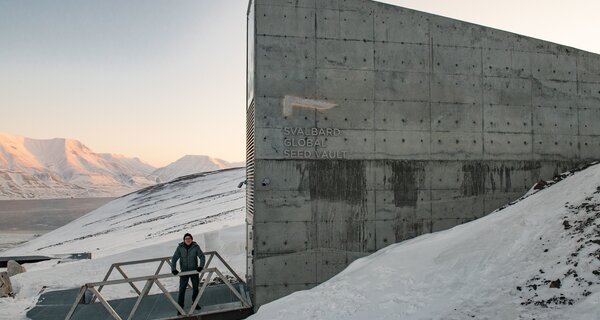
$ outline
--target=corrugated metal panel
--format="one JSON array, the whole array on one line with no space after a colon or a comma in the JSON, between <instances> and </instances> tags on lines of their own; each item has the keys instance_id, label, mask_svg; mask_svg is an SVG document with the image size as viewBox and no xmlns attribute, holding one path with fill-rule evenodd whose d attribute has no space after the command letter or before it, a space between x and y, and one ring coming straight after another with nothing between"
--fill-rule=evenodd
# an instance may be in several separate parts
<instances>
[{"instance_id":1,"label":"corrugated metal panel","mask_svg":"<svg viewBox=\"0 0 600 320\"><path fill-rule=\"evenodd\" d=\"M246 194L246 204L247 214L253 216L254 212L254 184L255 172L254 167L255 145L255 103L253 100L250 106L247 111L247 127L246 140L247 138L246 147L246 177L247 181Z\"/></svg>"},{"instance_id":2,"label":"corrugated metal panel","mask_svg":"<svg viewBox=\"0 0 600 320\"><path fill-rule=\"evenodd\" d=\"M246 279L252 299L253 301L255 296L254 277L254 228L253 224L254 208L254 195L255 165L254 160L255 154L255 102L253 100L247 110L247 128L246 161L246 239L246 248L247 262Z\"/></svg>"}]
</instances>

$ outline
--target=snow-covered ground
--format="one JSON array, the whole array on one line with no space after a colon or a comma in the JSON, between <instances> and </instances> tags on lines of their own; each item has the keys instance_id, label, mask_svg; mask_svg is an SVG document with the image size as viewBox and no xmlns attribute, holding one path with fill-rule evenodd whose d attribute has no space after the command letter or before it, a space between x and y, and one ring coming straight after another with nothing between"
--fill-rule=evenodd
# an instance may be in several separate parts
<instances>
[{"instance_id":1,"label":"snow-covered ground","mask_svg":"<svg viewBox=\"0 0 600 320\"><path fill-rule=\"evenodd\" d=\"M595 165L547 188L530 194L523 200L478 220L441 232L426 235L387 247L367 257L357 260L342 272L328 281L310 290L298 292L263 306L249 319L401 319L405 320L416 319L567 319L600 320L600 165Z\"/></svg>"},{"instance_id":2,"label":"snow-covered ground","mask_svg":"<svg viewBox=\"0 0 600 320\"><path fill-rule=\"evenodd\" d=\"M441 232L426 235L384 248L370 256L357 260L341 273L328 281L310 290L298 292L263 306L251 319L544 319L599 320L600 314L600 165L595 165L539 191L533 190L520 201L478 220ZM26 309L32 306L43 286L48 286L47 290L76 287L86 282L100 280L112 262L170 255L185 231L191 231L202 248L221 252L242 276L245 265L244 236L244 189L237 189L237 184L244 179L244 169L234 169L211 174L191 176L145 189L116 200L66 226L9 251L10 254L92 252L94 260L56 264L53 260L27 266L28 272L12 278L19 293L15 299L0 299L0 310L11 319L23 319ZM126 285L105 288L109 298L131 294L131 289ZM150 273L153 269L141 266L125 270L133 274ZM166 282L169 288L175 290L176 282Z\"/></svg>"},{"instance_id":3,"label":"snow-covered ground","mask_svg":"<svg viewBox=\"0 0 600 320\"><path fill-rule=\"evenodd\" d=\"M24 319L26 310L34 305L43 287L47 290L78 287L87 282L101 281L111 264L116 262L170 256L186 231L196 235L194 239L206 251L218 250L242 277L245 270L245 189L238 189L237 185L245 179L245 169L231 169L218 172L186 176L164 184L155 185L117 199L62 227L32 240L25 244L5 251L2 255L55 254L91 252L93 259L63 263L49 261L25 265L28 271L10 278L17 293L16 299L0 299L0 319ZM131 288L127 285L106 287L103 291L109 299L124 296L131 296ZM157 265L124 266L126 273L141 275L153 273ZM169 289L176 290L177 278L172 278L164 282ZM163 268L164 273L169 272L168 268Z\"/></svg>"}]
</instances>

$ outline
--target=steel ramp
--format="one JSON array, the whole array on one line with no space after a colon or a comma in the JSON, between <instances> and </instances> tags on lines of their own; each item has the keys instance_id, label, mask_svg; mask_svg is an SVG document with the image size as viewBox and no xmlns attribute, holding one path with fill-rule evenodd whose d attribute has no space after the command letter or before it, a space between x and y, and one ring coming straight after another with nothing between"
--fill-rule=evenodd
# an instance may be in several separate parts
<instances>
[{"instance_id":1,"label":"steel ramp","mask_svg":"<svg viewBox=\"0 0 600 320\"><path fill-rule=\"evenodd\" d=\"M182 317L177 317L177 311L163 294L147 295L142 301L136 313L132 319L137 320L164 319L205 319L216 320L243 319L252 314L252 307L244 307L234 294L223 284L207 286L205 293L199 301L202 309L190 316ZM46 320L65 319L71 307L79 292L79 288L47 292L41 295L36 306L28 311L26 315L30 320ZM76 320L110 320L114 319L99 302L91 304L80 304L72 318ZM138 297L133 297L108 301L122 319L127 319ZM233 286L249 301L249 295L246 286L240 283ZM191 306L191 290L187 289L186 294L186 307ZM177 301L178 292L171 292L172 297ZM222 310L231 310L226 312Z\"/></svg>"},{"instance_id":2,"label":"steel ramp","mask_svg":"<svg viewBox=\"0 0 600 320\"><path fill-rule=\"evenodd\" d=\"M102 281L87 283L76 289L52 291L41 295L36 306L27 312L27 316L33 320L63 319L67 320L78 319L84 320L109 319L121 320L172 319L243 319L253 313L252 302L246 284L216 251L204 253L208 259L202 272L192 271L180 272L177 276L170 273L162 273L164 268L171 270L170 257L164 257L113 263ZM191 298L192 290L186 290L186 305L183 309L176 303L178 292L168 292L163 282L167 278L198 275L200 280L199 294L194 302ZM129 285L133 290L133 297L109 300L101 293L104 286ZM124 268L128 266L142 264L158 264L151 274L134 277L129 276ZM149 294L152 287L160 290L158 294ZM231 274L223 273L218 267L221 266ZM194 310L195 305L201 306L201 310ZM144 287L138 287L140 283L144 283Z\"/></svg>"}]
</instances>

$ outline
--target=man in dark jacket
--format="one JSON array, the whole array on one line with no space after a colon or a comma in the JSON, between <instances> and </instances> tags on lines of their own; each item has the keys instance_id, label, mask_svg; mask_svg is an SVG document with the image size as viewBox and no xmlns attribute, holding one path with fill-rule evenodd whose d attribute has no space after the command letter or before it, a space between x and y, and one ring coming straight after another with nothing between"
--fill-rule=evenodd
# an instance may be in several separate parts
<instances>
[{"instance_id":1,"label":"man in dark jacket","mask_svg":"<svg viewBox=\"0 0 600 320\"><path fill-rule=\"evenodd\" d=\"M175 251L171 261L172 273L176 276L179 272L176 268L178 259L180 262L181 273L182 272L196 271L201 272L204 267L205 261L205 256L197 243L193 241L192 234L186 233L183 238L184 241L179 244ZM199 275L197 274L180 276L178 302L179 305L184 308L185 293L189 280L191 280L193 289L192 298L192 303L196 298L199 291ZM195 309L201 309L198 304ZM198 265L198 258L200 262Z\"/></svg>"}]
</instances>

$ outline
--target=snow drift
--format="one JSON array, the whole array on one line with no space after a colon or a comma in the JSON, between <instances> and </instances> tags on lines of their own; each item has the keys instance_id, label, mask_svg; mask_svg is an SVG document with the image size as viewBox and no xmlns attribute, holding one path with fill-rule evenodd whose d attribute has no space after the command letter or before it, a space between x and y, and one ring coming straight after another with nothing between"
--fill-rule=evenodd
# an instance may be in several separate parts
<instances>
[{"instance_id":1,"label":"snow drift","mask_svg":"<svg viewBox=\"0 0 600 320\"><path fill-rule=\"evenodd\" d=\"M543 190L532 190L523 200L478 220L441 232L426 235L387 247L367 257L357 260L342 272L328 281L310 290L298 292L263 306L250 319L518 319L600 319L600 165L595 165Z\"/></svg>"}]
</instances>

